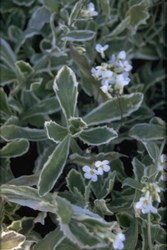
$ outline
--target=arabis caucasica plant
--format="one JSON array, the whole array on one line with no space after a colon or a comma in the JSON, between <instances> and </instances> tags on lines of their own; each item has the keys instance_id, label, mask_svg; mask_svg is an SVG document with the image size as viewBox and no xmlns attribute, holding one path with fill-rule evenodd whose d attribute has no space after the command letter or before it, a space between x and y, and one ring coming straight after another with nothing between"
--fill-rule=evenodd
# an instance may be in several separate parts
<instances>
[{"instance_id":1,"label":"arabis caucasica plant","mask_svg":"<svg viewBox=\"0 0 167 250\"><path fill-rule=\"evenodd\" d=\"M167 206L164 193L167 189L167 157L165 153L166 133L165 117L163 113L165 105L165 88L166 76L163 69L164 51L164 7L162 1L152 0L92 0L13 0L9 1L1 1L1 42L0 113L0 183L0 206L1 214L0 218L2 235L1 242L2 249L35 250L120 250L166 250Z\"/></svg>"}]
</instances>

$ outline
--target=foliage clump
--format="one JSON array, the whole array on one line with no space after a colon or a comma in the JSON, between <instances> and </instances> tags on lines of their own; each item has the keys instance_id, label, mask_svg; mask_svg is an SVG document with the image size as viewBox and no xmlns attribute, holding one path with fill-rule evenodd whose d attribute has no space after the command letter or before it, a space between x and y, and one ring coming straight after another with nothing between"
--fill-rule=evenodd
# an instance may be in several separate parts
<instances>
[{"instance_id":1,"label":"foliage clump","mask_svg":"<svg viewBox=\"0 0 167 250\"><path fill-rule=\"evenodd\" d=\"M37 250L89 249L96 250L118 249L131 250L164 250L166 246L166 203L165 198L167 175L167 156L165 152L166 133L165 120L163 113L165 105L165 75L163 69L164 30L163 3L156 0L111 0L95 0L91 2L86 0L14 0L10 1L2 0L1 7L1 62L0 95L1 100L0 115L1 127L0 131L1 183L1 201L2 249Z\"/></svg>"}]
</instances>

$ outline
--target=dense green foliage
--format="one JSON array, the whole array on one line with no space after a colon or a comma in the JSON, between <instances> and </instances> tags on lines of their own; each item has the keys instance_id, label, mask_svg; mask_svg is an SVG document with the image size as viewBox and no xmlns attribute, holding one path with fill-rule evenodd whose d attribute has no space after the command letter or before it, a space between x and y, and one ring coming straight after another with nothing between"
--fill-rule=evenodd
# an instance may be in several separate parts
<instances>
[{"instance_id":1,"label":"dense green foliage","mask_svg":"<svg viewBox=\"0 0 167 250\"><path fill-rule=\"evenodd\" d=\"M165 107L165 75L163 67L164 59L164 4L157 0L95 0L89 1L83 0L1 0L1 38L0 115L0 141L1 145L0 154L1 191L0 204L2 232L1 250L67 250L93 249L106 250L111 249L138 250L166 250L166 214L167 210L165 198L167 174L167 157L164 152L165 148L166 126L164 111Z\"/></svg>"}]
</instances>

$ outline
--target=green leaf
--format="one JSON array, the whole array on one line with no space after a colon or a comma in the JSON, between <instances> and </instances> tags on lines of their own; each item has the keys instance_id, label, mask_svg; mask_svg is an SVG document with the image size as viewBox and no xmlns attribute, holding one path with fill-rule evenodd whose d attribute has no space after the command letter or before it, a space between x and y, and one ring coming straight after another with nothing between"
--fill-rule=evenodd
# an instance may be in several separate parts
<instances>
[{"instance_id":1,"label":"green leaf","mask_svg":"<svg viewBox=\"0 0 167 250\"><path fill-rule=\"evenodd\" d=\"M24 6L28 7L32 5L35 1L36 0L29 0L28 2L25 0L13 0L11 1L19 6Z\"/></svg>"},{"instance_id":2,"label":"green leaf","mask_svg":"<svg viewBox=\"0 0 167 250\"><path fill-rule=\"evenodd\" d=\"M81 80L82 88L84 91L88 96L92 96L93 94L93 88L92 83L87 79L89 78L86 78L83 74Z\"/></svg>"},{"instance_id":3,"label":"green leaf","mask_svg":"<svg viewBox=\"0 0 167 250\"><path fill-rule=\"evenodd\" d=\"M33 170L34 173L39 173L43 166L47 160L49 156L49 154L50 156L55 148L55 144L53 145L48 146L50 147L46 147L45 141L41 141L43 142L37 142L37 145L40 147L39 145L42 144L44 144L44 149L42 151L38 151L38 155L39 155L35 162L35 166Z\"/></svg>"},{"instance_id":4,"label":"green leaf","mask_svg":"<svg viewBox=\"0 0 167 250\"><path fill-rule=\"evenodd\" d=\"M156 50L155 51L155 47L150 45L145 45L147 46L140 47L134 50L134 53L132 54L134 59L152 60L158 60L159 58L159 57ZM161 78L164 78L164 76L161 76Z\"/></svg>"},{"instance_id":5,"label":"green leaf","mask_svg":"<svg viewBox=\"0 0 167 250\"><path fill-rule=\"evenodd\" d=\"M6 232L2 232L1 245L1 250L9 250L14 249L20 247L25 240L25 236L21 234L17 233L13 231L10 231Z\"/></svg>"},{"instance_id":6,"label":"green leaf","mask_svg":"<svg viewBox=\"0 0 167 250\"><path fill-rule=\"evenodd\" d=\"M53 88L56 93L59 103L67 120L72 116L73 117L75 113L76 106L78 93L77 89L78 87L78 82L76 81L76 77L74 73L69 67L65 66L59 70L55 79Z\"/></svg>"},{"instance_id":7,"label":"green leaf","mask_svg":"<svg viewBox=\"0 0 167 250\"><path fill-rule=\"evenodd\" d=\"M111 33L107 35L107 38L114 37L112 36L117 36L121 33L127 28L129 27L130 20L129 17L126 17L125 19L121 21L121 22Z\"/></svg>"},{"instance_id":8,"label":"green leaf","mask_svg":"<svg viewBox=\"0 0 167 250\"><path fill-rule=\"evenodd\" d=\"M92 181L92 189L97 199L102 199L106 197L112 190L114 185L116 173L116 171L112 172L109 172L107 178L106 178L102 180L99 179L98 181L93 183Z\"/></svg>"},{"instance_id":9,"label":"green leaf","mask_svg":"<svg viewBox=\"0 0 167 250\"><path fill-rule=\"evenodd\" d=\"M96 208L97 208L101 211L103 215L113 215L113 212L109 210L106 204L106 201L103 199L96 199L94 202Z\"/></svg>"},{"instance_id":10,"label":"green leaf","mask_svg":"<svg viewBox=\"0 0 167 250\"><path fill-rule=\"evenodd\" d=\"M19 232L22 228L21 220L16 220L18 221L14 221L8 226L8 230L11 230L16 232L19 233Z\"/></svg>"},{"instance_id":11,"label":"green leaf","mask_svg":"<svg viewBox=\"0 0 167 250\"><path fill-rule=\"evenodd\" d=\"M130 115L133 112L137 110L140 106L143 100L143 94L141 93L133 93L129 95L124 95L118 98L114 98L106 102L101 104L96 108L86 115L83 119L88 125L95 125L103 123L108 123L112 121L121 120L121 112L119 104L120 103L122 111L122 117L126 117Z\"/></svg>"},{"instance_id":12,"label":"green leaf","mask_svg":"<svg viewBox=\"0 0 167 250\"><path fill-rule=\"evenodd\" d=\"M23 32L22 32L18 38L18 41L15 46L15 52L17 53L21 47L25 42L27 39L33 37L34 35L38 35L39 33L39 31L33 28L29 28L27 29Z\"/></svg>"},{"instance_id":13,"label":"green leaf","mask_svg":"<svg viewBox=\"0 0 167 250\"><path fill-rule=\"evenodd\" d=\"M54 0L41 0L41 4L42 2L48 9L49 7L49 9L52 13L56 12L57 14L59 10L58 7L58 3Z\"/></svg>"},{"instance_id":14,"label":"green leaf","mask_svg":"<svg viewBox=\"0 0 167 250\"><path fill-rule=\"evenodd\" d=\"M66 36L61 39L64 40L75 42L73 41L78 42L83 42L91 40L95 35L96 33L92 31L88 30L72 30L74 31L69 31L66 35Z\"/></svg>"},{"instance_id":15,"label":"green leaf","mask_svg":"<svg viewBox=\"0 0 167 250\"><path fill-rule=\"evenodd\" d=\"M34 250L39 250L43 249L48 250L52 250L57 249L57 246L63 241L65 237L63 233L64 232L61 232L59 228L56 228L55 230L48 233L43 239L39 240L35 246L34 245ZM48 243L49 241L49 245Z\"/></svg>"},{"instance_id":16,"label":"green leaf","mask_svg":"<svg viewBox=\"0 0 167 250\"><path fill-rule=\"evenodd\" d=\"M27 110L22 113L20 117L21 117L22 120L39 115L50 114L54 113L60 110L60 107L56 97L49 97L51 98L44 99L39 102L35 104Z\"/></svg>"},{"instance_id":17,"label":"green leaf","mask_svg":"<svg viewBox=\"0 0 167 250\"><path fill-rule=\"evenodd\" d=\"M78 246L71 241L67 238L66 238L57 246L56 250L67 250L65 249L72 250L80 250L79 246Z\"/></svg>"},{"instance_id":18,"label":"green leaf","mask_svg":"<svg viewBox=\"0 0 167 250\"><path fill-rule=\"evenodd\" d=\"M77 66L83 74L85 78L84 81L88 80L92 85L93 90L94 94L97 98L97 100L100 104L103 100L103 102L107 100L106 95L102 92L103 91L99 92L100 85L99 81L95 80L93 76L91 74L91 68L90 62L86 56L86 55L79 53L75 47L71 45L70 46L71 56Z\"/></svg>"},{"instance_id":19,"label":"green leaf","mask_svg":"<svg viewBox=\"0 0 167 250\"><path fill-rule=\"evenodd\" d=\"M164 138L165 134L165 128L161 126L152 124L144 123L140 124L137 124L130 129L128 135L129 133L129 136L137 140L142 141L163 140L162 139Z\"/></svg>"},{"instance_id":20,"label":"green leaf","mask_svg":"<svg viewBox=\"0 0 167 250\"><path fill-rule=\"evenodd\" d=\"M126 16L130 18L130 27L133 33L131 34L135 34L137 29L140 24L146 24L146 21L149 17L150 16L144 3L145 3L145 0L142 1L138 4L131 6L129 10L127 11Z\"/></svg>"},{"instance_id":21,"label":"green leaf","mask_svg":"<svg viewBox=\"0 0 167 250\"><path fill-rule=\"evenodd\" d=\"M69 124L69 130L72 136L75 137L76 137L81 134L84 129L87 128L87 124L81 119L83 118L77 117L79 118L74 117L70 117L68 120Z\"/></svg>"},{"instance_id":22,"label":"green leaf","mask_svg":"<svg viewBox=\"0 0 167 250\"><path fill-rule=\"evenodd\" d=\"M3 158L10 157L8 158L15 157L13 158L20 156L24 154L28 151L29 147L29 142L27 140L21 139L17 141L15 141L9 142L7 145L0 150L0 156Z\"/></svg>"},{"instance_id":23,"label":"green leaf","mask_svg":"<svg viewBox=\"0 0 167 250\"><path fill-rule=\"evenodd\" d=\"M122 184L122 187L127 186L129 186L140 191L141 191L143 187L141 183L133 179L128 177L128 178L125 179Z\"/></svg>"},{"instance_id":24,"label":"green leaf","mask_svg":"<svg viewBox=\"0 0 167 250\"><path fill-rule=\"evenodd\" d=\"M154 224L156 225L151 225L151 240L152 242L156 242L162 244L166 244L166 237L167 235L164 229L159 225L158 225ZM142 228L142 232L143 244L143 248L141 249L146 250L149 248L148 242L147 231L147 225L145 222L144 225Z\"/></svg>"},{"instance_id":25,"label":"green leaf","mask_svg":"<svg viewBox=\"0 0 167 250\"><path fill-rule=\"evenodd\" d=\"M47 194L46 196L41 198L39 195L37 190L33 188L25 186L6 185L2 185L1 188L1 196L5 198L9 201L20 205L29 207L35 210L44 211L54 213L56 212L56 208L55 207L56 205L53 199L51 194Z\"/></svg>"},{"instance_id":26,"label":"green leaf","mask_svg":"<svg viewBox=\"0 0 167 250\"><path fill-rule=\"evenodd\" d=\"M83 156L78 154L78 153L71 154L70 156L70 160L74 163L78 164L82 166L87 165L91 165L94 161L98 161L98 160L102 161L105 160L112 161L120 157L126 156L125 155L115 152L109 152L107 153L101 153L94 155L90 155L86 156L88 155Z\"/></svg>"},{"instance_id":27,"label":"green leaf","mask_svg":"<svg viewBox=\"0 0 167 250\"><path fill-rule=\"evenodd\" d=\"M107 229L109 230L113 230L111 229L115 226L115 222L107 222L102 218L101 217L97 218L93 217L89 215L78 213L79 214L75 214L75 215L77 219L77 221L79 221L83 223L84 225L88 226L90 230L93 229L93 232L95 227L98 232L99 228L101 232L103 232L107 230Z\"/></svg>"},{"instance_id":28,"label":"green leaf","mask_svg":"<svg viewBox=\"0 0 167 250\"><path fill-rule=\"evenodd\" d=\"M49 157L44 166L41 172L38 185L40 197L45 195L52 189L63 170L64 166L65 166L68 155L70 141L70 137L68 135L62 142L58 144L58 145L53 152Z\"/></svg>"},{"instance_id":29,"label":"green leaf","mask_svg":"<svg viewBox=\"0 0 167 250\"><path fill-rule=\"evenodd\" d=\"M0 183L2 184L6 184L7 183L14 178L13 174L8 171L2 166L0 165L1 170Z\"/></svg>"},{"instance_id":30,"label":"green leaf","mask_svg":"<svg viewBox=\"0 0 167 250\"><path fill-rule=\"evenodd\" d=\"M129 250L129 249L133 250L137 249L136 248L138 237L138 225L136 217L135 219L134 217L133 221L128 229L125 234L125 238L126 238L124 245L124 250Z\"/></svg>"},{"instance_id":31,"label":"green leaf","mask_svg":"<svg viewBox=\"0 0 167 250\"><path fill-rule=\"evenodd\" d=\"M57 122L51 121L46 122L48 121L46 121L44 125L45 125L46 133L47 131L47 136L48 138L56 143L63 141L66 136L68 135L68 131L67 128L65 128L56 123Z\"/></svg>"},{"instance_id":32,"label":"green leaf","mask_svg":"<svg viewBox=\"0 0 167 250\"><path fill-rule=\"evenodd\" d=\"M40 129L32 129L28 127L21 127L14 125L3 125L0 130L2 138L7 141L10 141L18 139L26 139L31 141L35 141L46 140L46 134L44 130Z\"/></svg>"},{"instance_id":33,"label":"green leaf","mask_svg":"<svg viewBox=\"0 0 167 250\"><path fill-rule=\"evenodd\" d=\"M117 179L121 182L126 178L127 178L127 175L126 175L124 167L122 161L119 159L117 159L118 157L113 161L111 162L110 167L111 167L111 171L115 171L114 170L116 171L116 175Z\"/></svg>"},{"instance_id":34,"label":"green leaf","mask_svg":"<svg viewBox=\"0 0 167 250\"><path fill-rule=\"evenodd\" d=\"M6 114L11 115L12 114L10 108L8 104L7 96L4 90L2 89L4 88L0 88L0 99L1 101L0 112L2 112Z\"/></svg>"},{"instance_id":35,"label":"green leaf","mask_svg":"<svg viewBox=\"0 0 167 250\"><path fill-rule=\"evenodd\" d=\"M5 62L9 67L12 71L15 71L15 67L14 63L16 62L16 58L15 55L10 46L3 38L0 38L1 50L0 49L1 60Z\"/></svg>"},{"instance_id":36,"label":"green leaf","mask_svg":"<svg viewBox=\"0 0 167 250\"><path fill-rule=\"evenodd\" d=\"M34 71L30 64L25 62L21 60L19 61L18 61L15 63L17 71L18 71L19 76L23 79L24 79L34 72Z\"/></svg>"},{"instance_id":37,"label":"green leaf","mask_svg":"<svg viewBox=\"0 0 167 250\"><path fill-rule=\"evenodd\" d=\"M77 18L79 12L81 7L81 1L78 1L74 6L72 10L68 21L68 25L70 26L73 22L74 20L75 22L75 18Z\"/></svg>"},{"instance_id":38,"label":"green leaf","mask_svg":"<svg viewBox=\"0 0 167 250\"><path fill-rule=\"evenodd\" d=\"M104 13L108 16L110 13L110 1L108 0L102 0L104 1L100 1L101 5L101 7Z\"/></svg>"},{"instance_id":39,"label":"green leaf","mask_svg":"<svg viewBox=\"0 0 167 250\"><path fill-rule=\"evenodd\" d=\"M39 174L34 174L32 175L25 175L25 176L23 175L17 178L13 178L12 180L8 181L9 186L10 185L23 186L32 186L37 185L39 176Z\"/></svg>"},{"instance_id":40,"label":"green leaf","mask_svg":"<svg viewBox=\"0 0 167 250\"><path fill-rule=\"evenodd\" d=\"M28 28L32 28L37 30L41 30L41 29L45 23L49 23L50 21L51 12L50 11L47 7L44 6L38 7L33 13L30 20L29 19Z\"/></svg>"},{"instance_id":41,"label":"green leaf","mask_svg":"<svg viewBox=\"0 0 167 250\"><path fill-rule=\"evenodd\" d=\"M124 211L125 209L129 209L130 206L132 202L132 200L130 201L121 197L122 198L117 198L114 200L107 206L109 210L110 210L115 213L119 212L120 211Z\"/></svg>"},{"instance_id":42,"label":"green leaf","mask_svg":"<svg viewBox=\"0 0 167 250\"><path fill-rule=\"evenodd\" d=\"M34 220L35 225L37 223L41 223L43 226L45 223L45 218L47 217L47 213L45 212L40 212L40 214L39 212L37 216Z\"/></svg>"},{"instance_id":43,"label":"green leaf","mask_svg":"<svg viewBox=\"0 0 167 250\"><path fill-rule=\"evenodd\" d=\"M75 194L75 192L74 188L77 188L81 193L82 194L84 195L85 189L85 181L81 173L80 173L74 169L71 169L66 178L67 186L69 189L69 190Z\"/></svg>"},{"instance_id":44,"label":"green leaf","mask_svg":"<svg viewBox=\"0 0 167 250\"><path fill-rule=\"evenodd\" d=\"M83 142L88 144L89 145L96 145L96 146L108 143L112 140L116 138L118 136L116 130L115 132L113 128L110 128L106 126L102 127L98 127L85 130L78 136Z\"/></svg>"},{"instance_id":45,"label":"green leaf","mask_svg":"<svg viewBox=\"0 0 167 250\"><path fill-rule=\"evenodd\" d=\"M82 223L76 221L72 221L68 224L70 225L61 224L60 227L62 231L63 231L66 236L67 237L74 243L76 243L79 247L83 248L86 246L90 248L97 247L103 246L102 245L101 240L97 237L96 237L91 233L89 231Z\"/></svg>"},{"instance_id":46,"label":"green leaf","mask_svg":"<svg viewBox=\"0 0 167 250\"><path fill-rule=\"evenodd\" d=\"M1 85L3 86L10 83L14 82L16 80L16 76L14 72L13 72L5 66L1 64L0 65L1 70L0 85Z\"/></svg>"},{"instance_id":47,"label":"green leaf","mask_svg":"<svg viewBox=\"0 0 167 250\"><path fill-rule=\"evenodd\" d=\"M132 162L134 175L135 175L135 180L140 182L142 178L145 174L145 167L138 159L134 157Z\"/></svg>"},{"instance_id":48,"label":"green leaf","mask_svg":"<svg viewBox=\"0 0 167 250\"><path fill-rule=\"evenodd\" d=\"M142 141L142 142L144 145L149 155L153 160L155 163L158 159L159 155L159 149L157 145L153 142L149 141Z\"/></svg>"},{"instance_id":49,"label":"green leaf","mask_svg":"<svg viewBox=\"0 0 167 250\"><path fill-rule=\"evenodd\" d=\"M57 197L56 195L55 200L57 204L56 208L56 212L59 218L59 221L64 224L68 224L70 222L71 218L72 217L74 212L72 207L69 201L65 199L58 196Z\"/></svg>"},{"instance_id":50,"label":"green leaf","mask_svg":"<svg viewBox=\"0 0 167 250\"><path fill-rule=\"evenodd\" d=\"M116 216L118 222L121 227L125 228L129 228L132 221L132 218L128 212L120 211L122 212L117 213Z\"/></svg>"}]
</instances>

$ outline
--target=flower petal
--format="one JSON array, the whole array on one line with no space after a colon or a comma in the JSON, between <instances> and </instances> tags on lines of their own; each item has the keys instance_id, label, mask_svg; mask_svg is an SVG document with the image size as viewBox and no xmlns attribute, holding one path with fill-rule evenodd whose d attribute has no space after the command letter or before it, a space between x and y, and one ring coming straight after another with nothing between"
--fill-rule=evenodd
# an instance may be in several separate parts
<instances>
[{"instance_id":1,"label":"flower petal","mask_svg":"<svg viewBox=\"0 0 167 250\"><path fill-rule=\"evenodd\" d=\"M110 166L108 165L104 165L104 168L103 168L105 172L108 172L110 170Z\"/></svg>"},{"instance_id":2,"label":"flower petal","mask_svg":"<svg viewBox=\"0 0 167 250\"><path fill-rule=\"evenodd\" d=\"M125 60L126 56L126 52L125 51L121 51L118 55L117 58L124 60Z\"/></svg>"},{"instance_id":3,"label":"flower petal","mask_svg":"<svg viewBox=\"0 0 167 250\"><path fill-rule=\"evenodd\" d=\"M91 179L93 177L89 174L91 173L85 173L84 176L86 179Z\"/></svg>"},{"instance_id":4,"label":"flower petal","mask_svg":"<svg viewBox=\"0 0 167 250\"><path fill-rule=\"evenodd\" d=\"M101 51L102 46L100 44L96 44L96 49L98 52L102 52Z\"/></svg>"},{"instance_id":5,"label":"flower petal","mask_svg":"<svg viewBox=\"0 0 167 250\"><path fill-rule=\"evenodd\" d=\"M91 178L93 182L96 182L97 180L97 175L93 175Z\"/></svg>"},{"instance_id":6,"label":"flower petal","mask_svg":"<svg viewBox=\"0 0 167 250\"><path fill-rule=\"evenodd\" d=\"M110 162L107 160L103 160L102 163L104 165L106 165Z\"/></svg>"},{"instance_id":7,"label":"flower petal","mask_svg":"<svg viewBox=\"0 0 167 250\"><path fill-rule=\"evenodd\" d=\"M95 164L96 167L98 167L103 163L100 161L96 161Z\"/></svg>"},{"instance_id":8,"label":"flower petal","mask_svg":"<svg viewBox=\"0 0 167 250\"><path fill-rule=\"evenodd\" d=\"M109 46L110 45L105 45L103 48L103 50L107 50Z\"/></svg>"},{"instance_id":9,"label":"flower petal","mask_svg":"<svg viewBox=\"0 0 167 250\"><path fill-rule=\"evenodd\" d=\"M85 172L90 172L91 168L89 166L85 165L86 166L83 166L82 170Z\"/></svg>"},{"instance_id":10,"label":"flower petal","mask_svg":"<svg viewBox=\"0 0 167 250\"><path fill-rule=\"evenodd\" d=\"M103 169L102 168L98 168L97 172L98 172L99 175L103 175Z\"/></svg>"}]
</instances>

